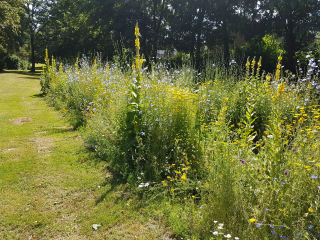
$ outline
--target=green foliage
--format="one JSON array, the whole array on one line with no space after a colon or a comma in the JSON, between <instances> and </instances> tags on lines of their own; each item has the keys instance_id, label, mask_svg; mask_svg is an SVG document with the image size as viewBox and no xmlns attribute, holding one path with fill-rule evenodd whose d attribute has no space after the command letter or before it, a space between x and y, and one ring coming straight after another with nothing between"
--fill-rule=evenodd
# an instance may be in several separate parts
<instances>
[{"instance_id":1,"label":"green foliage","mask_svg":"<svg viewBox=\"0 0 320 240\"><path fill-rule=\"evenodd\" d=\"M298 72L301 73L301 71L305 71L307 70L310 59L311 58L318 60L320 59L320 42L318 43L314 43L309 49L304 51L300 51L295 54L295 58L297 61L297 66L299 66ZM310 58L306 58L309 54Z\"/></svg>"},{"instance_id":2,"label":"green foliage","mask_svg":"<svg viewBox=\"0 0 320 240\"><path fill-rule=\"evenodd\" d=\"M256 37L250 40L250 42L245 45L246 46L240 48L240 53L244 53L246 57L262 57L262 69L266 71L267 72L273 72L277 64L277 58L283 51L281 50L280 43L276 41L276 40L275 36L271 35L265 35L261 40L257 37Z\"/></svg>"},{"instance_id":3,"label":"green foliage","mask_svg":"<svg viewBox=\"0 0 320 240\"><path fill-rule=\"evenodd\" d=\"M181 52L179 52L174 56L170 58L169 63L170 61L170 66L174 67L175 68L182 68L182 66L189 63L190 61L190 55L180 51Z\"/></svg>"},{"instance_id":4,"label":"green foliage","mask_svg":"<svg viewBox=\"0 0 320 240\"><path fill-rule=\"evenodd\" d=\"M20 65L20 61L21 61L19 57L15 55L9 55L5 57L5 65L7 69L12 70L18 70Z\"/></svg>"},{"instance_id":5,"label":"green foliage","mask_svg":"<svg viewBox=\"0 0 320 240\"><path fill-rule=\"evenodd\" d=\"M222 232L211 222L215 220L225 224L226 229L223 233L241 238L262 239L272 237L270 226L278 226L276 232L291 238L309 231L314 234L318 229L319 220L316 216L318 189L317 178L320 174L318 154L320 143L318 132L320 128L318 120L320 115L318 92L320 84L317 71L313 70L310 79L300 76L292 87L293 76L281 71L281 57L279 57L277 70L274 76L261 74L261 60L257 63L254 59L246 63L247 71L245 75L236 75L244 70L235 63L230 64L229 70L217 59L214 64L207 62L205 74L199 74L186 65L180 70L169 70L163 63L156 65L148 72L139 67L120 71L117 64L103 66L98 61L90 65L86 58L82 59L73 66L58 67L48 66L49 75L48 96L53 104L62 108L71 119L81 119L85 125L84 134L91 148L99 156L112 164L132 186L137 187L145 199L152 199L163 195L164 202L169 200L169 209L176 205L180 207L165 214L174 231L183 237L206 239L212 238L212 232ZM315 230L311 232L308 226L312 226ZM300 189L309 189L308 194ZM302 217L305 222L299 222Z\"/></svg>"},{"instance_id":6,"label":"green foliage","mask_svg":"<svg viewBox=\"0 0 320 240\"><path fill-rule=\"evenodd\" d=\"M319 27L320 22L319 17L320 5L318 0L308 0L304 1L296 0L285 0L283 1L277 0L271 1L260 1L259 7L264 14L262 18L261 23L265 25L269 32L276 34L278 38L283 37L283 42L286 55L285 63L290 71L295 71L295 61L294 56L296 52L308 47L308 45L314 42L317 28ZM277 11L277 15L273 13Z\"/></svg>"},{"instance_id":7,"label":"green foliage","mask_svg":"<svg viewBox=\"0 0 320 240\"><path fill-rule=\"evenodd\" d=\"M27 60L20 60L19 63L19 69L22 70L30 70L30 66L31 66L30 62Z\"/></svg>"},{"instance_id":8,"label":"green foliage","mask_svg":"<svg viewBox=\"0 0 320 240\"><path fill-rule=\"evenodd\" d=\"M16 41L14 40L16 36L17 38L19 27L20 29L20 14L24 12L23 11L22 7L23 1L19 0L10 0L6 1L0 1L0 54L5 53L6 53L11 49L16 47Z\"/></svg>"}]
</instances>

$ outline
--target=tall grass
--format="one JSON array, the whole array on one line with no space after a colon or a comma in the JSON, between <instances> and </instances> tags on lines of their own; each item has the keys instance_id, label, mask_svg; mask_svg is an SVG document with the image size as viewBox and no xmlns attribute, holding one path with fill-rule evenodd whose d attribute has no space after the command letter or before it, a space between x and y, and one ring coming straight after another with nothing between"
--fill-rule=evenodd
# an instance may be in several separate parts
<instances>
[{"instance_id":1,"label":"tall grass","mask_svg":"<svg viewBox=\"0 0 320 240\"><path fill-rule=\"evenodd\" d=\"M169 69L163 64L153 66L151 70L143 69L143 60L139 54L139 34L136 34L137 55L133 64L126 67L122 64L103 63L96 59L92 63L85 56L73 65L58 65L53 59L51 66L47 56L42 81L43 91L54 105L63 109L76 126L85 125L84 134L91 148L103 159L111 163L132 186L136 186L147 196L153 199L160 195L170 199L171 207L179 203L179 208L172 208L167 218L176 234L194 239L222 239L230 236L242 239L301 238L317 238L320 231L319 210L320 173L319 108L319 72L317 66L318 60L308 56L309 68L308 73L295 76L281 67L281 55L274 75L260 72L262 61L248 60L244 72L234 60L227 69L222 62L208 62L204 74L199 74L187 65L178 70Z\"/></svg>"}]
</instances>

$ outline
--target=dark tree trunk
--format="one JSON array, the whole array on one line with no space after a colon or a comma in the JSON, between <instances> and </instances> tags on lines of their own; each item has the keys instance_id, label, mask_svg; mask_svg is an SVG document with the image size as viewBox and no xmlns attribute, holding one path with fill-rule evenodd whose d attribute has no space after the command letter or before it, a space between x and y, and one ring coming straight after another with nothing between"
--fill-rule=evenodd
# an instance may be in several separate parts
<instances>
[{"instance_id":1,"label":"dark tree trunk","mask_svg":"<svg viewBox=\"0 0 320 240\"><path fill-rule=\"evenodd\" d=\"M146 38L144 37L142 37L141 39L141 43L142 55L143 53L145 60L146 58L146 64L148 67L150 63L149 56L147 54Z\"/></svg>"},{"instance_id":2,"label":"dark tree trunk","mask_svg":"<svg viewBox=\"0 0 320 240\"><path fill-rule=\"evenodd\" d=\"M296 39L294 33L294 27L293 20L289 18L288 23L286 29L286 37L285 42L286 40L287 60L287 69L288 69L293 72L295 71L294 55L295 49L295 43Z\"/></svg>"},{"instance_id":3,"label":"dark tree trunk","mask_svg":"<svg viewBox=\"0 0 320 240\"><path fill-rule=\"evenodd\" d=\"M197 34L196 51L196 69L199 70L200 66L201 59L200 55L201 45L201 38L202 30L204 15L204 11L201 7L199 10L199 11L197 27Z\"/></svg>"},{"instance_id":4,"label":"dark tree trunk","mask_svg":"<svg viewBox=\"0 0 320 240\"><path fill-rule=\"evenodd\" d=\"M189 50L190 54L190 56L193 66L195 63L194 52L195 36L195 32L193 32L191 37L190 46L190 52Z\"/></svg>"},{"instance_id":5,"label":"dark tree trunk","mask_svg":"<svg viewBox=\"0 0 320 240\"><path fill-rule=\"evenodd\" d=\"M223 36L222 36L224 52L224 59L225 63L228 63L229 59L230 52L229 51L229 40L227 28L227 19L225 15L223 18L222 30L223 32L222 31Z\"/></svg>"},{"instance_id":6,"label":"dark tree trunk","mask_svg":"<svg viewBox=\"0 0 320 240\"><path fill-rule=\"evenodd\" d=\"M222 37L224 53L224 60L226 64L229 62L229 58L230 54L229 49L229 40L228 31L227 26L228 28L227 15L227 6L225 2L222 7Z\"/></svg>"},{"instance_id":7,"label":"dark tree trunk","mask_svg":"<svg viewBox=\"0 0 320 240\"><path fill-rule=\"evenodd\" d=\"M156 15L157 2L158 1L154 0L153 9L153 32L154 30L153 39L153 54L152 54L154 58L154 62L157 63L157 32Z\"/></svg>"},{"instance_id":8,"label":"dark tree trunk","mask_svg":"<svg viewBox=\"0 0 320 240\"><path fill-rule=\"evenodd\" d=\"M155 61L156 62L157 62L157 58L158 44L160 30L162 19L163 21L165 7L166 1L167 0L163 0L161 8L160 17L157 24L156 15L156 9L158 5L157 0L154 0L153 13L153 23L154 31L153 48L153 54Z\"/></svg>"},{"instance_id":9,"label":"dark tree trunk","mask_svg":"<svg viewBox=\"0 0 320 240\"><path fill-rule=\"evenodd\" d=\"M31 64L32 62L31 72L35 72L35 47L34 38L34 34L32 31L31 36L31 53L32 51L31 58Z\"/></svg>"}]
</instances>

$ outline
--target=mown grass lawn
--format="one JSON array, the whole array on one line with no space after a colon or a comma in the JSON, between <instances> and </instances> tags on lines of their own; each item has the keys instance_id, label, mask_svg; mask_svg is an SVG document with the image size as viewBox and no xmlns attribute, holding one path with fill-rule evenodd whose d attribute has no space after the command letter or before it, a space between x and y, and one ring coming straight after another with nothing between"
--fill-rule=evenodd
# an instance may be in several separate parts
<instances>
[{"instance_id":1,"label":"mown grass lawn","mask_svg":"<svg viewBox=\"0 0 320 240\"><path fill-rule=\"evenodd\" d=\"M136 194L132 194L126 185L121 183L120 177L112 173L105 162L95 159L93 154L86 148L80 133L72 128L63 115L47 105L44 99L40 94L40 87L39 83L40 71L35 74L21 71L8 71L0 74L0 220L0 239L170 239L170 234L165 228L160 213L156 218L147 207L142 205ZM93 224L102 225L97 230L93 230Z\"/></svg>"}]
</instances>

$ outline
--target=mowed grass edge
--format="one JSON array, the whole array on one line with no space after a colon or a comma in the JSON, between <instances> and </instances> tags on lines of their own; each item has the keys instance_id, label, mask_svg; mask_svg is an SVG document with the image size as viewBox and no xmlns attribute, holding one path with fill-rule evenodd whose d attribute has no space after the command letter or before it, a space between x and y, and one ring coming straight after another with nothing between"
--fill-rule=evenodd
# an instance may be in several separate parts
<instances>
[{"instance_id":1,"label":"mowed grass edge","mask_svg":"<svg viewBox=\"0 0 320 240\"><path fill-rule=\"evenodd\" d=\"M47 105L44 98L40 94L40 87L39 82L40 72L33 74L21 71L8 71L0 74L0 219L0 239L170 239L170 234L161 222L162 214L155 216L153 212L141 203L136 194L133 194L126 184L122 184L120 177L108 170L108 166L105 162L95 159L94 154L87 150L80 133L72 128L63 115ZM93 230L93 224L97 224L98 230Z\"/></svg>"}]
</instances>

